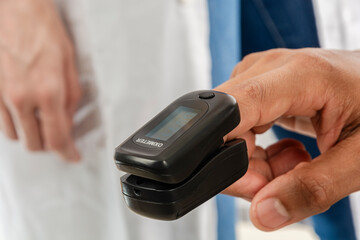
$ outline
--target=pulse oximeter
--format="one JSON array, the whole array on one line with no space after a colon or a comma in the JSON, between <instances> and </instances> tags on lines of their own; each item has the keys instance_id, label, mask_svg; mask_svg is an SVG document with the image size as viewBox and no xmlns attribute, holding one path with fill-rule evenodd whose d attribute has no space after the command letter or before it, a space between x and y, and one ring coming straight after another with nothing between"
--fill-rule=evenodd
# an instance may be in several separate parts
<instances>
[{"instance_id":1,"label":"pulse oximeter","mask_svg":"<svg viewBox=\"0 0 360 240\"><path fill-rule=\"evenodd\" d=\"M240 178L246 173L248 166L248 158L245 140L239 139L224 143L223 137L240 123L240 112L235 99L230 95L215 91L195 91L182 96L172 103L115 149L115 163L119 169L128 173L121 178L122 193L128 207L137 213L147 217L164 220L172 220L177 219L211 198Z\"/></svg>"}]
</instances>

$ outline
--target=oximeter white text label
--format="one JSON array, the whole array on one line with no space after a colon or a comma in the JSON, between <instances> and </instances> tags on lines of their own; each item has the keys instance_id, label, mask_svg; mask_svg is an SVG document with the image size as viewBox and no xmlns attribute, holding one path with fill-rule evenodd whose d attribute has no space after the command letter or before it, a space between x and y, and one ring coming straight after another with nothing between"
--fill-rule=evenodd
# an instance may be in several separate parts
<instances>
[{"instance_id":1,"label":"oximeter white text label","mask_svg":"<svg viewBox=\"0 0 360 240\"><path fill-rule=\"evenodd\" d=\"M138 143L140 143L152 146L158 147L162 147L163 145L163 143L161 143L149 140L147 139L139 138L135 141Z\"/></svg>"}]
</instances>

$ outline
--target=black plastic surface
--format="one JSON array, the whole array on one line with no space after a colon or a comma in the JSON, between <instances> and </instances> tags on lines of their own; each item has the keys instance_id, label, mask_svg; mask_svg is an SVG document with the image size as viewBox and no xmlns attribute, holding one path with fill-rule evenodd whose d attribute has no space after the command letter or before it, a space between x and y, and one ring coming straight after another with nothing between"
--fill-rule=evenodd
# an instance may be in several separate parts
<instances>
[{"instance_id":1,"label":"black plastic surface","mask_svg":"<svg viewBox=\"0 0 360 240\"><path fill-rule=\"evenodd\" d=\"M185 95L176 100L123 143L116 148L115 155L115 161L118 168L123 171L145 178L172 184L180 183L186 179L201 165L203 161L216 152L223 143L223 137L238 125L240 121L240 115L238 106L235 99L231 96L224 93L213 91L196 91ZM189 107L199 110L199 114L192 120L166 141L162 141L145 137L147 133L174 111L179 106ZM208 99L200 99L199 96L204 93L208 94L213 93L215 97Z\"/></svg>"},{"instance_id":2,"label":"black plastic surface","mask_svg":"<svg viewBox=\"0 0 360 240\"><path fill-rule=\"evenodd\" d=\"M210 92L204 92L199 94L199 98L204 99L210 99L216 96L215 95L214 93L209 91Z\"/></svg>"},{"instance_id":3,"label":"black plastic surface","mask_svg":"<svg viewBox=\"0 0 360 240\"><path fill-rule=\"evenodd\" d=\"M248 166L248 160L245 140L239 139L227 143L211 156L201 163L196 170L192 172L188 178L182 182L177 184L172 184L164 183L129 174L125 175L121 178L121 183L123 195L126 203L130 209L137 213L147 217L163 220L173 220L179 218L198 206L208 200L240 178L246 173Z\"/></svg>"}]
</instances>

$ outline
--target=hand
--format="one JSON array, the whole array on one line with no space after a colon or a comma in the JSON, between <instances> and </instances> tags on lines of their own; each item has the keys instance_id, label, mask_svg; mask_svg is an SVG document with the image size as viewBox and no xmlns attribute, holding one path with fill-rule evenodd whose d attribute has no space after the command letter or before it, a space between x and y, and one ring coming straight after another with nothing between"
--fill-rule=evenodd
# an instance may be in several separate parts
<instances>
[{"instance_id":1,"label":"hand","mask_svg":"<svg viewBox=\"0 0 360 240\"><path fill-rule=\"evenodd\" d=\"M71 135L72 119L81 95L81 91L75 67L73 47L56 11L51 0L12 0L0 2L0 123L1 131L5 133L7 137L14 140L20 139L30 151L50 150L59 153L64 159L76 161L81 157L76 149Z\"/></svg>"},{"instance_id":2,"label":"hand","mask_svg":"<svg viewBox=\"0 0 360 240\"><path fill-rule=\"evenodd\" d=\"M358 153L360 145L360 135L359 131L360 119L360 52L334 51L318 49L306 49L294 50L278 49L249 55L237 65L229 81L218 87L217 90L231 94L237 99L242 117L240 125L227 136L230 139L244 135L252 135L266 131L276 122L289 129L315 135L322 154L312 161L300 143L294 140L281 141L265 150L256 148L253 140L247 142L252 156L247 174L227 189L225 193L251 200L250 216L254 225L263 230L275 230L313 215L323 212L340 199L360 189L360 157Z\"/></svg>"}]
</instances>

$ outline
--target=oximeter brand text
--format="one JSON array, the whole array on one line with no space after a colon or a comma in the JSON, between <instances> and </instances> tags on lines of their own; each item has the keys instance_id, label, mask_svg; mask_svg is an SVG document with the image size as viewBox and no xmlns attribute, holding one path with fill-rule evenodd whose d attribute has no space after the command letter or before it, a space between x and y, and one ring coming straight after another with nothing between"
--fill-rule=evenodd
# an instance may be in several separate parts
<instances>
[{"instance_id":1,"label":"oximeter brand text","mask_svg":"<svg viewBox=\"0 0 360 240\"><path fill-rule=\"evenodd\" d=\"M137 141L135 142L140 143L152 146L158 147L162 147L163 145L163 143L161 143L149 140L147 139L139 138L135 140Z\"/></svg>"}]
</instances>

